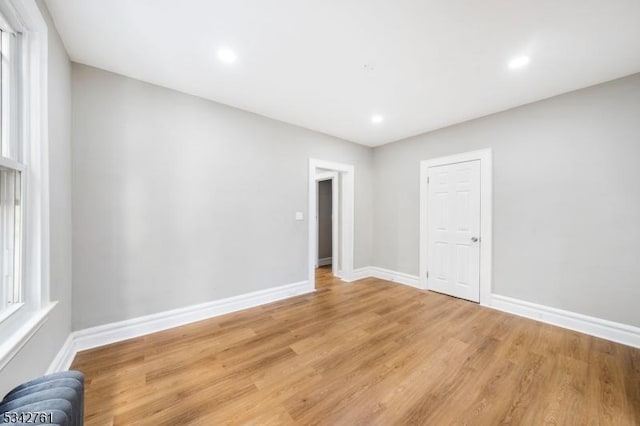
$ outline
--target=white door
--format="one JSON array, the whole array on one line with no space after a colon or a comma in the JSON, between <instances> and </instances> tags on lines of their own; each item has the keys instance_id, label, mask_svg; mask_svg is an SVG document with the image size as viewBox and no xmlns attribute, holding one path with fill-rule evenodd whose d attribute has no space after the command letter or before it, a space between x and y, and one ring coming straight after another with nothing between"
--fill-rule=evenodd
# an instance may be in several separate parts
<instances>
[{"instance_id":1,"label":"white door","mask_svg":"<svg viewBox=\"0 0 640 426\"><path fill-rule=\"evenodd\" d=\"M479 303L480 227L480 160L464 162L432 167L428 168L428 190L427 213L428 244L427 249L428 289Z\"/></svg>"}]
</instances>

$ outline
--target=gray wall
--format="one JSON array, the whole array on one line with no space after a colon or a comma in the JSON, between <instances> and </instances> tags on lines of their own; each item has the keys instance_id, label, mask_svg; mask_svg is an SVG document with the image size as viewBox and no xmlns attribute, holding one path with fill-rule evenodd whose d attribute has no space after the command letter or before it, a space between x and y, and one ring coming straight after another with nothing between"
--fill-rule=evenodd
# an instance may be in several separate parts
<instances>
[{"instance_id":1,"label":"gray wall","mask_svg":"<svg viewBox=\"0 0 640 426\"><path fill-rule=\"evenodd\" d=\"M493 259L494 293L597 317L639 326L640 272L640 75L632 76L429 133L374 149L375 187L373 265L417 275L419 266L419 160L490 147L494 150L494 255Z\"/></svg>"},{"instance_id":2,"label":"gray wall","mask_svg":"<svg viewBox=\"0 0 640 426\"><path fill-rule=\"evenodd\" d=\"M318 182L318 259L323 259L332 257L332 180L327 180Z\"/></svg>"},{"instance_id":3,"label":"gray wall","mask_svg":"<svg viewBox=\"0 0 640 426\"><path fill-rule=\"evenodd\" d=\"M44 373L71 331L71 284L72 280L71 253L71 180L70 141L71 103L71 67L67 54L43 3L37 2L49 26L48 43L49 66L48 71L49 144L50 158L49 168L50 186L50 208L51 298L59 302L50 315L47 321L5 368L0 371L0 394L4 395L9 389L27 379Z\"/></svg>"},{"instance_id":4,"label":"gray wall","mask_svg":"<svg viewBox=\"0 0 640 426\"><path fill-rule=\"evenodd\" d=\"M73 265L74 283L73 328L78 329L306 280L308 260L308 213L303 221L294 221L295 211L307 212L308 157L353 164L355 168L355 268L370 265L372 186L371 172L372 152L368 148L205 100L86 66L73 64L73 81Z\"/></svg>"},{"instance_id":5,"label":"gray wall","mask_svg":"<svg viewBox=\"0 0 640 426\"><path fill-rule=\"evenodd\" d=\"M494 293L633 325L640 325L634 301L640 299L640 287L633 281L640 271L638 218L640 214L640 169L635 164L640 152L640 74L369 150L360 146L187 95L81 65L73 65L74 290L74 330L306 279L307 223L293 221L294 211L306 211L307 158L311 157L356 164L356 267L372 265L412 274L418 274L419 160L488 147L494 150Z\"/></svg>"}]
</instances>

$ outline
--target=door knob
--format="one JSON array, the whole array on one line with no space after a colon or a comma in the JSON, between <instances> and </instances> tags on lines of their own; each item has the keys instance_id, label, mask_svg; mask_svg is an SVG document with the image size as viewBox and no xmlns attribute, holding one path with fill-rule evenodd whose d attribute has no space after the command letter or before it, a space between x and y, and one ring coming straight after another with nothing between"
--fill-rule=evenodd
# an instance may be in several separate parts
<instances>
[{"instance_id":1,"label":"door knob","mask_svg":"<svg viewBox=\"0 0 640 426\"><path fill-rule=\"evenodd\" d=\"M475 237L471 237L471 242L475 242L474 243L479 241L479 240L478 238L474 236Z\"/></svg>"}]
</instances>

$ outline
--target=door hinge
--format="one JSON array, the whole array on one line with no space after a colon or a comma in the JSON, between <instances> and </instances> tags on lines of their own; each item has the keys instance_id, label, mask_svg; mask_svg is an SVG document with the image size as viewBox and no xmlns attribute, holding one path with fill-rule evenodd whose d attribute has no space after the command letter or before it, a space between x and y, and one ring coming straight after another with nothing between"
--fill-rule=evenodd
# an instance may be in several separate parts
<instances>
[{"instance_id":1,"label":"door hinge","mask_svg":"<svg viewBox=\"0 0 640 426\"><path fill-rule=\"evenodd\" d=\"M429 276L429 271L427 271L426 273L426 277L428 280Z\"/></svg>"},{"instance_id":2,"label":"door hinge","mask_svg":"<svg viewBox=\"0 0 640 426\"><path fill-rule=\"evenodd\" d=\"M427 177L427 184L431 183L430 182L430 177Z\"/></svg>"}]
</instances>

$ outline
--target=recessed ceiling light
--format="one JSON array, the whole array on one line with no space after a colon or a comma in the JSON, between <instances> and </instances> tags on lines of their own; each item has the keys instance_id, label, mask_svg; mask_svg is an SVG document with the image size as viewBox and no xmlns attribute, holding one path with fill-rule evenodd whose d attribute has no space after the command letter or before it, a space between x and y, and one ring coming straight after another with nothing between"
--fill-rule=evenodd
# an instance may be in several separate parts
<instances>
[{"instance_id":1,"label":"recessed ceiling light","mask_svg":"<svg viewBox=\"0 0 640 426\"><path fill-rule=\"evenodd\" d=\"M229 49L219 49L217 53L218 59L222 62L228 64L230 64L236 61L237 57L236 53L233 51Z\"/></svg>"},{"instance_id":2,"label":"recessed ceiling light","mask_svg":"<svg viewBox=\"0 0 640 426\"><path fill-rule=\"evenodd\" d=\"M510 60L508 64L508 67L513 70L519 69L524 67L529 64L530 60L531 59L527 56L519 56Z\"/></svg>"},{"instance_id":3,"label":"recessed ceiling light","mask_svg":"<svg viewBox=\"0 0 640 426\"><path fill-rule=\"evenodd\" d=\"M376 114L371 117L371 121L373 124L377 124L381 123L384 119L382 115Z\"/></svg>"}]
</instances>

